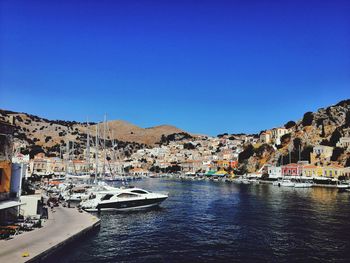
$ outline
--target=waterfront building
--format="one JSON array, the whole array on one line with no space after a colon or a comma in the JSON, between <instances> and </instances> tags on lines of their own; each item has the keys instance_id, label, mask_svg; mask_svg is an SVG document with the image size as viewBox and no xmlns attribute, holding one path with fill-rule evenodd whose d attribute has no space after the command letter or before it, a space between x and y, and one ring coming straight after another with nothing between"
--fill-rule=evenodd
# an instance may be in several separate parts
<instances>
[{"instance_id":1,"label":"waterfront building","mask_svg":"<svg viewBox=\"0 0 350 263\"><path fill-rule=\"evenodd\" d=\"M65 173L66 167L65 162L61 159L57 157L52 157L54 158L48 158L47 165L47 173L52 174L61 174Z\"/></svg>"},{"instance_id":2,"label":"waterfront building","mask_svg":"<svg viewBox=\"0 0 350 263\"><path fill-rule=\"evenodd\" d=\"M146 176L150 173L147 170L137 167L132 169L128 172L132 175L135 176Z\"/></svg>"},{"instance_id":3,"label":"waterfront building","mask_svg":"<svg viewBox=\"0 0 350 263\"><path fill-rule=\"evenodd\" d=\"M344 167L343 167L339 165L331 164L333 165L324 166L323 169L323 176L326 177L338 178L338 177L343 175L343 173Z\"/></svg>"},{"instance_id":4,"label":"waterfront building","mask_svg":"<svg viewBox=\"0 0 350 263\"><path fill-rule=\"evenodd\" d=\"M266 165L268 176L269 174L269 178L278 178L282 177L282 168L281 166L267 165Z\"/></svg>"},{"instance_id":5,"label":"waterfront building","mask_svg":"<svg viewBox=\"0 0 350 263\"><path fill-rule=\"evenodd\" d=\"M213 162L212 168L219 169L227 169L231 168L233 169L238 167L238 161L230 160L218 160Z\"/></svg>"},{"instance_id":6,"label":"waterfront building","mask_svg":"<svg viewBox=\"0 0 350 263\"><path fill-rule=\"evenodd\" d=\"M44 153L38 153L38 154L34 156L34 158L30 160L29 165L29 171L30 175L35 174L40 175L44 175L48 174L48 158L46 158Z\"/></svg>"},{"instance_id":7,"label":"waterfront building","mask_svg":"<svg viewBox=\"0 0 350 263\"><path fill-rule=\"evenodd\" d=\"M282 176L300 176L302 173L302 165L294 163L289 163L291 164L283 165L282 166L281 170L282 172Z\"/></svg>"},{"instance_id":8,"label":"waterfront building","mask_svg":"<svg viewBox=\"0 0 350 263\"><path fill-rule=\"evenodd\" d=\"M350 177L350 167L344 167L343 172L343 176L347 179L349 179Z\"/></svg>"},{"instance_id":9,"label":"waterfront building","mask_svg":"<svg viewBox=\"0 0 350 263\"><path fill-rule=\"evenodd\" d=\"M302 169L302 175L306 177L319 177L323 176L323 167L314 165L309 164L311 165L304 165Z\"/></svg>"}]
</instances>

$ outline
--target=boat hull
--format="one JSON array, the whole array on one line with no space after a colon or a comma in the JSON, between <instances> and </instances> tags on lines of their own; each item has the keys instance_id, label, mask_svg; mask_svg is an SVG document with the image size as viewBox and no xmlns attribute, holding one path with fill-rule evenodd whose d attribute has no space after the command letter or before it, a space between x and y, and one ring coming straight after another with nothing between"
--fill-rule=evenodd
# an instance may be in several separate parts
<instances>
[{"instance_id":1,"label":"boat hull","mask_svg":"<svg viewBox=\"0 0 350 263\"><path fill-rule=\"evenodd\" d=\"M84 208L84 210L89 211L98 211L119 210L130 210L143 209L152 207L157 206L165 200L167 199L167 197L163 197L161 198L143 199L135 200L131 200L114 202L102 203L98 204L96 208Z\"/></svg>"}]
</instances>

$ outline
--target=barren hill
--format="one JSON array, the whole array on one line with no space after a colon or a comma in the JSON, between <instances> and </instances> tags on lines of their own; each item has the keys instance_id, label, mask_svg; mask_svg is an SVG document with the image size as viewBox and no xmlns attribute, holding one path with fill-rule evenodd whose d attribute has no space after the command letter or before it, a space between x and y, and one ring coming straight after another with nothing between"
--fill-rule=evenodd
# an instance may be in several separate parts
<instances>
[{"instance_id":1,"label":"barren hill","mask_svg":"<svg viewBox=\"0 0 350 263\"><path fill-rule=\"evenodd\" d=\"M117 139L121 141L135 142L142 144L153 145L161 140L162 135L167 135L171 134L184 132L184 131L176 127L168 125L164 125L147 128L142 128L125 121L120 120L111 121L107 122L107 127L108 135L112 139ZM101 122L99 126L100 131L103 131L103 125ZM96 129L95 125L91 127L94 131Z\"/></svg>"},{"instance_id":2,"label":"barren hill","mask_svg":"<svg viewBox=\"0 0 350 263\"><path fill-rule=\"evenodd\" d=\"M0 120L10 122L13 120L16 127L15 134L15 140L21 148L31 151L34 149L43 150L47 153L53 153L57 155L62 147L65 146L67 141L74 142L77 151L81 154L85 147L87 135L87 127L89 127L91 137L95 137L96 123L87 124L73 121L51 120L29 114L10 111L0 109ZM164 125L148 128L142 128L122 120L108 121L107 124L106 135L107 139L114 139L118 140L118 146L129 152L146 147L151 147L161 141L162 135L166 135L183 132L182 130L170 125ZM99 135L102 137L104 129L103 123L99 123Z\"/></svg>"}]
</instances>

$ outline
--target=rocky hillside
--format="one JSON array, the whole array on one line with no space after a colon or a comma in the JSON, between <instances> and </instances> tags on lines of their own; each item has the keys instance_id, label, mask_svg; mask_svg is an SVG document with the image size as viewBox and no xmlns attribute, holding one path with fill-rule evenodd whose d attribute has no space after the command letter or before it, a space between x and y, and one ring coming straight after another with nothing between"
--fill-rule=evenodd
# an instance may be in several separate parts
<instances>
[{"instance_id":1,"label":"rocky hillside","mask_svg":"<svg viewBox=\"0 0 350 263\"><path fill-rule=\"evenodd\" d=\"M336 163L342 165L350 165L350 152L345 148L337 147L337 143L341 137L350 137L350 98L328 107L319 109L315 112L306 112L301 119L297 121L289 121L283 126L291 131L282 137L279 146L273 143L265 144L246 145L245 150L240 156L241 170L247 172L254 172L267 163L275 164L288 163L289 161L296 162L301 159L310 161L310 153L315 145L324 145L334 147L333 155L329 161L325 163L321 160L317 160L316 164L322 164L326 165L332 163Z\"/></svg>"},{"instance_id":2,"label":"rocky hillside","mask_svg":"<svg viewBox=\"0 0 350 263\"><path fill-rule=\"evenodd\" d=\"M67 141L74 142L76 150L78 154L83 152L86 144L87 132L90 128L91 140L94 141L96 125L99 125L100 137L104 129L103 124L89 123L89 124L72 121L50 120L26 113L21 113L5 110L0 110L0 120L10 122L13 120L16 127L15 136L15 142L26 152L34 153L43 151L54 156L60 152L60 147L65 146ZM173 126L165 125L148 128L142 128L121 120L107 122L106 128L107 145L112 145L112 139L117 142L118 147L130 153L135 150L147 147L151 147L162 140L162 136L166 136L171 134L184 132Z\"/></svg>"},{"instance_id":3,"label":"rocky hillside","mask_svg":"<svg viewBox=\"0 0 350 263\"><path fill-rule=\"evenodd\" d=\"M107 122L107 126L109 131L110 131L108 135L113 139L117 139L123 141L135 142L142 144L153 145L161 141L162 135L168 135L176 133L181 133L183 131L173 126L168 125L164 125L147 128L142 128L122 120L111 121ZM94 125L91 129L95 129Z\"/></svg>"}]
</instances>

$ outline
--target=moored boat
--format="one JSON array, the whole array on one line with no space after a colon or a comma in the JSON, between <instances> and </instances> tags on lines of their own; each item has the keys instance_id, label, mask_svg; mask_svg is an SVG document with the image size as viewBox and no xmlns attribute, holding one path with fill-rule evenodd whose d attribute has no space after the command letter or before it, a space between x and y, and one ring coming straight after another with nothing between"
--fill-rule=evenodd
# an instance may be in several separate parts
<instances>
[{"instance_id":1,"label":"moored boat","mask_svg":"<svg viewBox=\"0 0 350 263\"><path fill-rule=\"evenodd\" d=\"M90 211L117 210L122 210L139 209L153 207L158 205L168 198L168 194L158 193L153 193L140 188L116 188L116 189L109 191L98 192L92 195L88 200L81 202L81 206L83 210Z\"/></svg>"},{"instance_id":2,"label":"moored boat","mask_svg":"<svg viewBox=\"0 0 350 263\"><path fill-rule=\"evenodd\" d=\"M289 187L294 187L295 185L295 183L290 180L286 179L282 180L278 185L278 186Z\"/></svg>"},{"instance_id":3,"label":"moored boat","mask_svg":"<svg viewBox=\"0 0 350 263\"><path fill-rule=\"evenodd\" d=\"M295 188L310 188L314 185L312 183L306 182L296 182L294 185Z\"/></svg>"}]
</instances>

